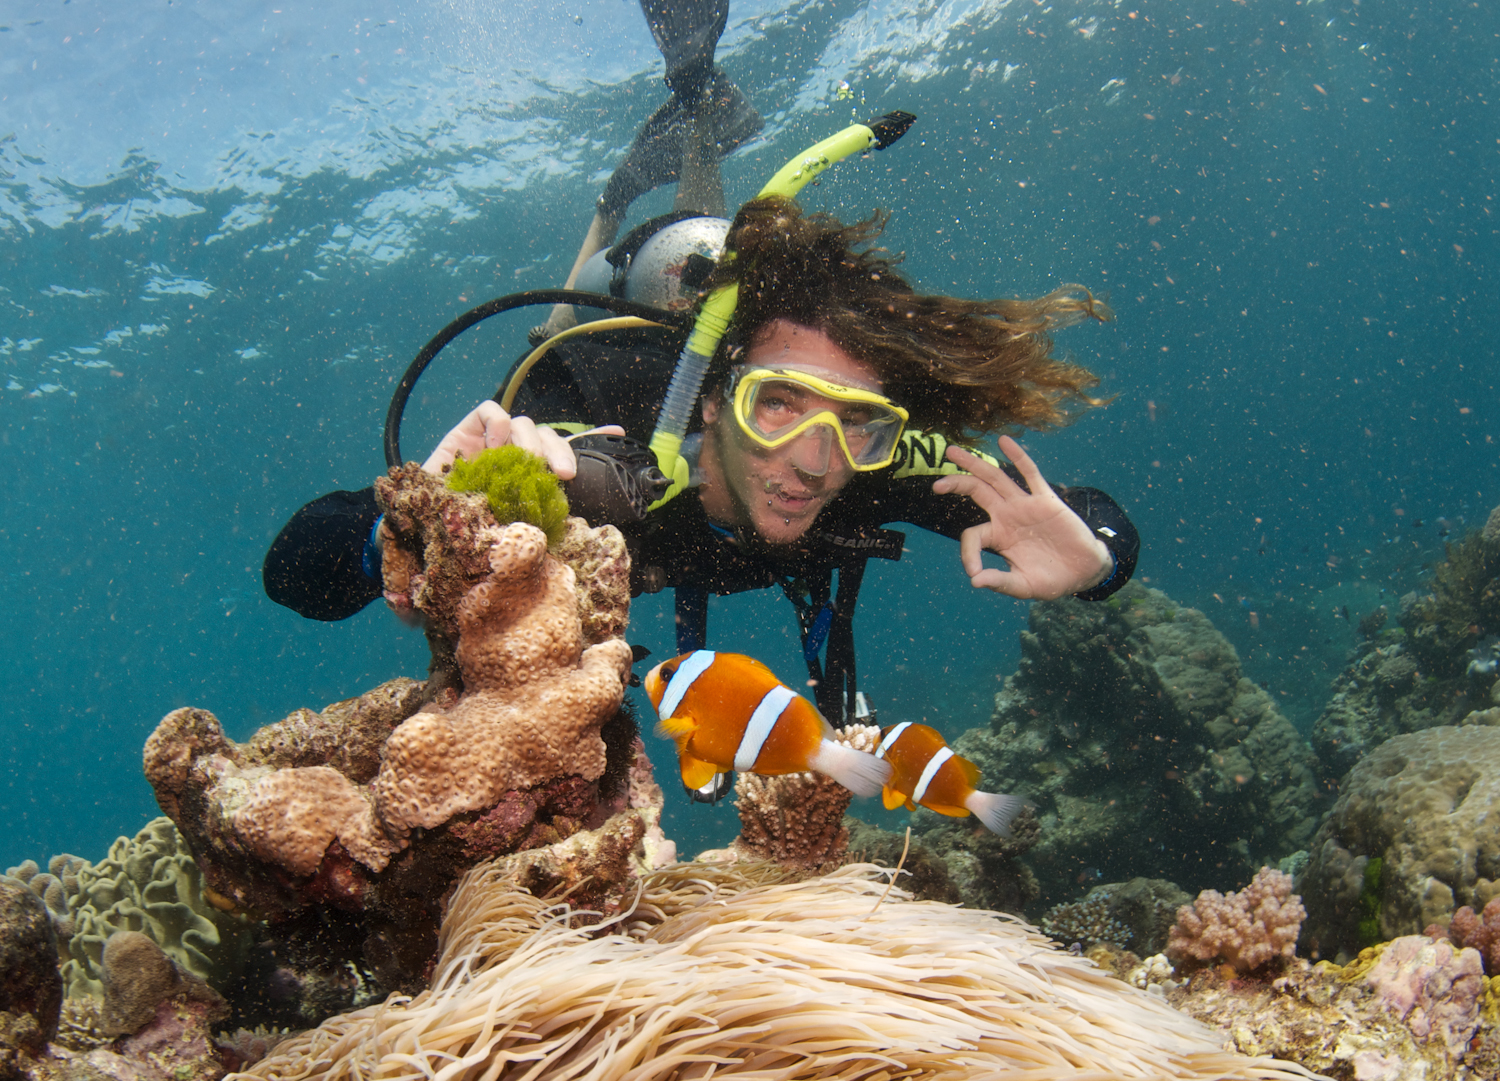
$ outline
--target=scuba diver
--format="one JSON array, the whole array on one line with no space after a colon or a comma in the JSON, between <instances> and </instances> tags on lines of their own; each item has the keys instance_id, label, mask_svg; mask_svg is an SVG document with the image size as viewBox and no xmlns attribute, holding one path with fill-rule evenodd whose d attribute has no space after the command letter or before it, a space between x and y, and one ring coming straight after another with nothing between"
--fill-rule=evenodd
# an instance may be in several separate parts
<instances>
[{"instance_id":1,"label":"scuba diver","mask_svg":"<svg viewBox=\"0 0 1500 1081\"><path fill-rule=\"evenodd\" d=\"M436 474L488 447L514 444L541 456L568 485L574 514L620 527L630 551L632 595L674 588L679 654L705 646L708 595L780 587L796 609L810 681L820 710L837 726L869 714L856 682L853 615L867 560L902 558L904 535L885 526L904 522L954 538L971 585L1022 599L1103 599L1122 587L1134 570L1140 542L1124 511L1098 489L1052 486L1013 438L998 440L1008 463L970 448L984 432L1058 426L1102 401L1090 396L1096 376L1052 355L1051 330L1112 314L1083 287L1068 286L1036 299L969 300L917 293L874 242L885 224L880 214L854 225L802 211L790 196L842 155L895 142L915 118L899 113L847 129L791 160L730 223L693 205L647 223L610 246L631 197L670 180L713 192L694 172L717 172L717 159L758 131L760 118L711 60L728 1L718 0L696 20L651 22L668 62L673 98L649 120L607 187L569 282L597 296L600 307L651 313L654 319L600 320L583 293L539 293L554 308L532 337L543 342L513 368L494 400L482 402L444 437L422 465ZM382 594L377 505L369 490L329 493L300 509L275 539L264 562L268 596L312 619L345 619ZM386 445L388 463L399 464L399 419L409 387L442 345L479 318L511 307L510 297L456 320L418 356L392 403ZM649 20L656 8L686 9L667 0L642 0ZM984 550L1000 554L1007 569L983 567ZM601 477L619 482L600 496L589 487ZM698 73L674 84L673 70Z\"/></svg>"}]
</instances>

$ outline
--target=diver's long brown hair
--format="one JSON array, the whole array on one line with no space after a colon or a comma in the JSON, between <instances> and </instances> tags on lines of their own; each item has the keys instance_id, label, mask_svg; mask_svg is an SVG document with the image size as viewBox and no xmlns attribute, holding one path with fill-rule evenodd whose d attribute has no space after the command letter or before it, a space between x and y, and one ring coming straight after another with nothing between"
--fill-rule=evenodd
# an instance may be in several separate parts
<instances>
[{"instance_id":1,"label":"diver's long brown hair","mask_svg":"<svg viewBox=\"0 0 1500 1081\"><path fill-rule=\"evenodd\" d=\"M824 331L835 344L878 371L887 394L910 411L912 427L939 431L955 441L1013 426L1037 429L1067 424L1085 409L1105 403L1087 394L1099 381L1088 369L1053 357L1049 331L1088 319L1112 319L1112 311L1083 286L1067 285L1036 299L969 300L917 293L894 269L895 258L871 244L880 236L888 216L879 213L848 227L826 213L804 214L794 202L767 197L746 204L737 215L726 245L737 254L716 269L709 287L736 280L740 293L733 326L737 340L750 345L757 332L778 318Z\"/></svg>"}]
</instances>

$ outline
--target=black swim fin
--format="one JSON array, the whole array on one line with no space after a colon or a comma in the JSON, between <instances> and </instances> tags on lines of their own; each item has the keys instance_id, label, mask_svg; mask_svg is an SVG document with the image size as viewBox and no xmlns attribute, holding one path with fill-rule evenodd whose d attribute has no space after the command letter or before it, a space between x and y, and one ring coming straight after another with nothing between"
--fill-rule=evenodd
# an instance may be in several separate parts
<instances>
[{"instance_id":1,"label":"black swim fin","mask_svg":"<svg viewBox=\"0 0 1500 1081\"><path fill-rule=\"evenodd\" d=\"M623 217L627 207L639 196L678 179L693 110L679 93L675 93L650 117L637 134L624 159L612 175L598 204L600 212L618 218ZM697 111L708 110L720 156L726 156L760 132L765 122L746 97L721 69L715 67L696 107Z\"/></svg>"},{"instance_id":2,"label":"black swim fin","mask_svg":"<svg viewBox=\"0 0 1500 1081\"><path fill-rule=\"evenodd\" d=\"M712 74L717 43L726 26L730 0L640 0L640 6L667 67L665 82L685 102L693 102L707 85Z\"/></svg>"}]
</instances>

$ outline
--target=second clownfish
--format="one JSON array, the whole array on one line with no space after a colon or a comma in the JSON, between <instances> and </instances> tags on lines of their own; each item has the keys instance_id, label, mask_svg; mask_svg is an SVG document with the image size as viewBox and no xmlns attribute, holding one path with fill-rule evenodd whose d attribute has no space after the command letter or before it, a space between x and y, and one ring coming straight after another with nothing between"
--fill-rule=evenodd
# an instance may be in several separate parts
<instances>
[{"instance_id":1,"label":"second clownfish","mask_svg":"<svg viewBox=\"0 0 1500 1081\"><path fill-rule=\"evenodd\" d=\"M870 754L836 741L832 727L809 701L781 683L769 668L746 655L700 650L660 663L647 674L643 685L660 718L658 732L677 743L682 781L689 790L700 790L719 774L734 771L771 775L810 771L821 772L858 795L875 795L891 776L891 766Z\"/></svg>"},{"instance_id":2,"label":"second clownfish","mask_svg":"<svg viewBox=\"0 0 1500 1081\"><path fill-rule=\"evenodd\" d=\"M977 791L981 773L972 762L952 751L938 730L911 721L884 728L876 755L891 764L892 774L882 793L885 805L889 810L903 805L910 810L920 805L943 815L963 817L973 813L991 832L1008 836L1010 824L1026 803L1021 797Z\"/></svg>"}]
</instances>

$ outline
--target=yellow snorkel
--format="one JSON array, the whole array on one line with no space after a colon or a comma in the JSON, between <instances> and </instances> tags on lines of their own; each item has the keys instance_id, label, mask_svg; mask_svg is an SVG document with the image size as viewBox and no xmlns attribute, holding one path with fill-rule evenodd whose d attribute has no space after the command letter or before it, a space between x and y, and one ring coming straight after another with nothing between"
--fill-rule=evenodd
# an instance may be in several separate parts
<instances>
[{"instance_id":1,"label":"yellow snorkel","mask_svg":"<svg viewBox=\"0 0 1500 1081\"><path fill-rule=\"evenodd\" d=\"M733 316L738 300L737 283L718 287L702 304L692 331L680 355L649 446L663 474L671 480L671 486L651 507L659 506L689 485L689 466L679 453L708 367ZM902 136L916 119L912 114L897 111L863 124L855 124L812 146L786 163L759 191L756 198L773 197L793 199L804 186L839 161L859 151L886 148ZM726 248L722 259L733 259L733 252Z\"/></svg>"}]
</instances>

